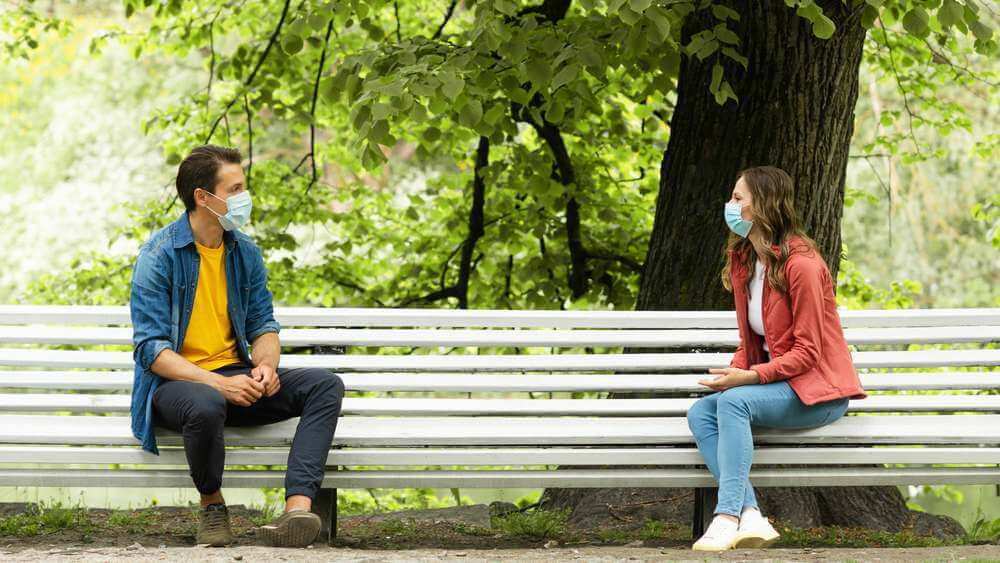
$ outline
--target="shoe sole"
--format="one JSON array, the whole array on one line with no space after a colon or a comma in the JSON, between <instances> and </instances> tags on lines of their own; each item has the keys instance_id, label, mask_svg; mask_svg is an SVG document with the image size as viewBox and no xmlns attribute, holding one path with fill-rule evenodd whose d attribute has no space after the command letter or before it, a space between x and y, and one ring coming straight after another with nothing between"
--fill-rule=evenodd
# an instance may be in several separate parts
<instances>
[{"instance_id":1,"label":"shoe sole","mask_svg":"<svg viewBox=\"0 0 1000 563\"><path fill-rule=\"evenodd\" d=\"M321 528L320 518L311 512L301 511L301 514L294 512L279 526L267 525L257 528L257 538L266 545L273 547L305 547L313 543L319 535Z\"/></svg>"},{"instance_id":2,"label":"shoe sole","mask_svg":"<svg viewBox=\"0 0 1000 563\"><path fill-rule=\"evenodd\" d=\"M760 549L769 547L775 543L779 538L779 535L769 536L748 535L746 536L738 536L734 543L734 549Z\"/></svg>"}]
</instances>

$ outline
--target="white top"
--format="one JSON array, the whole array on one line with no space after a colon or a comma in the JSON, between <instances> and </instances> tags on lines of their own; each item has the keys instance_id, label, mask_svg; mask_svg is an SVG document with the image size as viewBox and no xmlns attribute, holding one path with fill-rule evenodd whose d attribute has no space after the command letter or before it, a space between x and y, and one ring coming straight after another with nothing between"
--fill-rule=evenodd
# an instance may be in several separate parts
<instances>
[{"instance_id":1,"label":"white top","mask_svg":"<svg viewBox=\"0 0 1000 563\"><path fill-rule=\"evenodd\" d=\"M760 336L764 336L764 327L762 310L764 279L765 269L763 263L757 259L753 276L750 283L748 302L748 318L751 329ZM764 341L764 350L769 352L766 340Z\"/></svg>"}]
</instances>

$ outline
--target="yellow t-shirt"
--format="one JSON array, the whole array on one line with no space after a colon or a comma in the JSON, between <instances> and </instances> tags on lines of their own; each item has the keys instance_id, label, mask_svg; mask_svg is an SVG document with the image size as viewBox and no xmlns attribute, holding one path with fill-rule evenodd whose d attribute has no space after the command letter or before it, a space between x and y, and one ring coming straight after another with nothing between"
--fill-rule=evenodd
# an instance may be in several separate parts
<instances>
[{"instance_id":1,"label":"yellow t-shirt","mask_svg":"<svg viewBox=\"0 0 1000 563\"><path fill-rule=\"evenodd\" d=\"M198 366L209 371L240 362L238 355L230 317L228 311L227 282L225 268L225 244L215 249L209 248L194 242L200 257L198 280L191 316L180 354L188 360Z\"/></svg>"}]
</instances>

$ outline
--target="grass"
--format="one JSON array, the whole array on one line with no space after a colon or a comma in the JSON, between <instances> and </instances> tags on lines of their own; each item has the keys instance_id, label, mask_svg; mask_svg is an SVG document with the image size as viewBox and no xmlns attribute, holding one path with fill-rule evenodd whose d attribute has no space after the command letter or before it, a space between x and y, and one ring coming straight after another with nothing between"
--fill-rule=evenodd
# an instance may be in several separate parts
<instances>
[{"instance_id":1,"label":"grass","mask_svg":"<svg viewBox=\"0 0 1000 563\"><path fill-rule=\"evenodd\" d=\"M87 515L87 510L83 506L69 507L64 507L60 504L47 505L43 504L32 505L26 512L0 519L0 536L28 537L58 532L64 530L71 529L87 534L93 527Z\"/></svg>"},{"instance_id":2,"label":"grass","mask_svg":"<svg viewBox=\"0 0 1000 563\"><path fill-rule=\"evenodd\" d=\"M980 510L972 523L966 527L967 531L965 542L972 544L994 543L1000 540L1000 518L991 520L984 518Z\"/></svg>"},{"instance_id":3,"label":"grass","mask_svg":"<svg viewBox=\"0 0 1000 563\"><path fill-rule=\"evenodd\" d=\"M494 530L513 537L533 539L549 539L565 535L566 531L566 522L569 514L568 510L559 511L537 510L522 512L514 512L504 516L493 518L491 523Z\"/></svg>"},{"instance_id":4,"label":"grass","mask_svg":"<svg viewBox=\"0 0 1000 563\"><path fill-rule=\"evenodd\" d=\"M150 531L157 519L157 515L152 510L142 510L138 511L118 511L114 512L107 518L107 527L115 528L133 534L139 534Z\"/></svg>"},{"instance_id":5,"label":"grass","mask_svg":"<svg viewBox=\"0 0 1000 563\"><path fill-rule=\"evenodd\" d=\"M781 539L777 542L776 547L818 547L863 548L870 547L883 548L938 547L965 544L964 540L943 540L933 537L916 535L910 532L902 532L892 533L861 529L834 527L800 529L780 527Z\"/></svg>"}]
</instances>

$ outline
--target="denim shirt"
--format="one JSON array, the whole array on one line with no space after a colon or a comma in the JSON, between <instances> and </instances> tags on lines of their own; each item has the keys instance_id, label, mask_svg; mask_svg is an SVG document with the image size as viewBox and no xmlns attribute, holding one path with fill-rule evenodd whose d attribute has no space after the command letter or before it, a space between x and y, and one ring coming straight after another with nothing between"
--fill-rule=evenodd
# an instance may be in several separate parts
<instances>
[{"instance_id":1,"label":"denim shirt","mask_svg":"<svg viewBox=\"0 0 1000 563\"><path fill-rule=\"evenodd\" d=\"M180 353L191 315L197 288L200 258L196 249L188 216L185 212L174 222L153 234L141 248L133 270L130 301L135 367L130 410L132 431L144 450L158 454L154 429L152 397L162 378L152 372L150 367L165 348ZM260 250L249 237L237 231L224 233L228 310L239 357L250 364L249 344L265 333L278 332L280 328L273 315L272 295L267 286L267 273Z\"/></svg>"}]
</instances>

